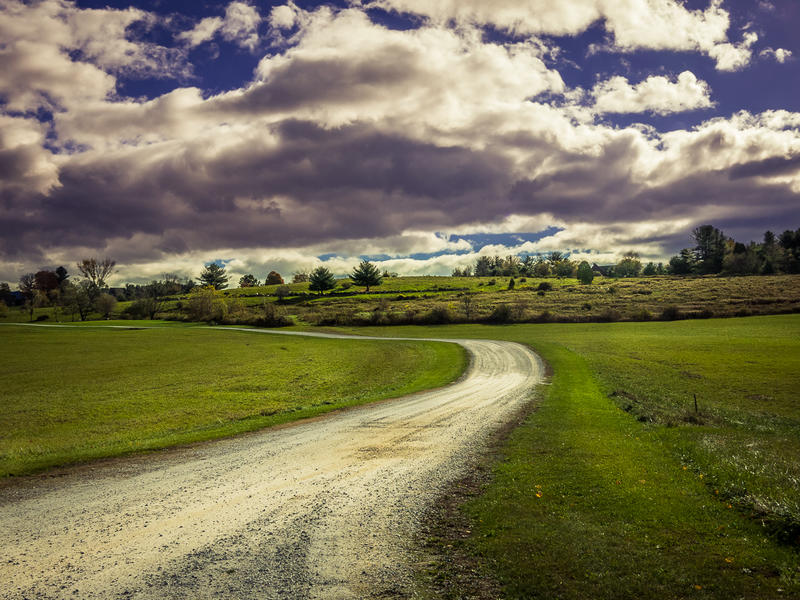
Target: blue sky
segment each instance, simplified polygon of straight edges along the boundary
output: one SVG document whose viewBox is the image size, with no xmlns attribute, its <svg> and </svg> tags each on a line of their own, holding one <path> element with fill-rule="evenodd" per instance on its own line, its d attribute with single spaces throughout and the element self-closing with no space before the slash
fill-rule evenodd
<svg viewBox="0 0 800 600">
<path fill-rule="evenodd" d="M 742 242 L 799 225 L 800 111 L 800 4 L 792 0 L 566 0 L 357 0 L 337 2 L 93 2 L 0 0 L 0 280 L 16 282 L 22 273 L 106 254 L 118 261 L 117 282 L 146 280 L 168 271 L 195 277 L 204 263 L 223 260 L 233 275 L 309 269 L 323 261 L 341 274 L 366 255 L 396 272 L 446 274 L 484 254 L 526 254 L 559 250 L 603 264 L 632 249 L 647 259 L 663 260 L 687 244 L 692 227 L 710 222 Z"/>
</svg>

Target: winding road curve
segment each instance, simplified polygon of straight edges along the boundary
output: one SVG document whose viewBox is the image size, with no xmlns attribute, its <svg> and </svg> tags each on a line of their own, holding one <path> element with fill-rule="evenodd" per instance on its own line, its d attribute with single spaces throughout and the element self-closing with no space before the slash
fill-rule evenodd
<svg viewBox="0 0 800 600">
<path fill-rule="evenodd" d="M 318 598 L 333 599 L 409 597 L 414 586 L 406 559 L 424 511 L 465 469 L 486 440 L 530 400 L 531 389 L 541 381 L 543 371 L 538 357 L 524 346 L 510 342 L 442 339 L 463 345 L 472 357 L 466 376 L 448 387 L 349 410 L 286 427 L 195 446 L 68 469 L 55 476 L 28 477 L 0 489 L 0 597 L 12 599 L 65 598 Z"/>
</svg>

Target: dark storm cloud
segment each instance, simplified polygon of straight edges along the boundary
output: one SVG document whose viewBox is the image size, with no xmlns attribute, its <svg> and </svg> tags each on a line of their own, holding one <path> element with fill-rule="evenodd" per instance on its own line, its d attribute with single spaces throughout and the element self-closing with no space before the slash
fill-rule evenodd
<svg viewBox="0 0 800 600">
<path fill-rule="evenodd" d="M 328 131 L 309 122 L 285 121 L 268 133 L 279 138 L 278 145 L 259 144 L 257 135 L 217 155 L 208 156 L 199 148 L 187 148 L 165 156 L 147 157 L 153 151 L 143 148 L 124 155 L 70 163 L 61 168 L 60 186 L 48 194 L 29 198 L 29 218 L 14 224 L 15 234 L 2 239 L 5 253 L 18 244 L 49 246 L 86 245 L 101 248 L 109 239 L 140 234 L 165 237 L 159 245 L 166 249 L 189 246 L 193 249 L 253 245 L 300 245 L 335 239 L 345 239 L 394 234 L 407 227 L 449 225 L 488 216 L 487 201 L 502 196 L 507 183 L 508 163 L 497 156 L 456 147 L 444 148 L 407 139 L 358 125 Z"/>
<path fill-rule="evenodd" d="M 210 103 L 206 109 L 216 112 L 221 111 L 243 114 L 262 114 L 265 110 L 282 111 L 295 109 L 312 104 L 345 103 L 358 105 L 373 99 L 385 99 L 393 89 L 400 93 L 403 88 L 421 77 L 420 54 L 400 45 L 388 45 L 348 62 L 342 61 L 340 57 L 299 57 L 269 70 L 268 81 L 255 84 L 241 94 L 223 97 Z"/>
<path fill-rule="evenodd" d="M 738 179 L 752 177 L 765 177 L 795 174 L 800 168 L 800 155 L 787 158 L 785 157 L 771 157 L 767 159 L 759 160 L 736 165 L 730 169 L 730 175 L 731 179 Z"/>
<path fill-rule="evenodd" d="M 693 219 L 705 205 L 718 209 L 717 226 L 739 226 L 736 214 L 746 214 L 751 230 L 775 229 L 797 209 L 798 197 L 786 184 L 767 184 L 742 174 L 776 173 L 796 163 L 771 161 L 693 174 L 653 188 L 643 188 L 630 173 L 638 154 L 635 135 L 616 135 L 595 156 L 551 148 L 548 157 L 553 165 L 540 177 L 513 176 L 514 164 L 495 146 L 479 151 L 457 146 L 444 147 L 415 140 L 362 123 L 328 130 L 309 121 L 288 120 L 249 135 L 217 152 L 199 144 L 154 146 L 67 163 L 60 171 L 60 185 L 49 193 L 25 199 L 26 211 L 2 212 L 0 227 L 12 233 L 3 237 L 3 252 L 10 256 L 17 248 L 85 246 L 103 248 L 111 239 L 144 235 L 149 247 L 139 249 L 141 259 L 170 253 L 226 247 L 301 246 L 333 241 L 391 236 L 408 229 L 435 230 L 472 223 L 497 221 L 509 214 L 532 215 L 548 213 L 563 221 L 601 224 L 611 228 L 629 223 Z M 684 236 L 658 238 L 672 250 L 687 245 Z M 545 145 L 530 146 L 544 155 Z"/>
<path fill-rule="evenodd" d="M 782 231 L 788 226 L 794 228 L 797 220 L 800 197 L 789 185 L 777 183 L 764 184 L 753 180 L 734 179 L 730 176 L 732 168 L 691 176 L 669 185 L 640 194 L 629 203 L 633 211 L 632 218 L 637 218 L 637 208 L 650 219 L 656 221 L 662 219 L 666 222 L 685 215 L 693 219 L 694 226 L 709 223 L 722 230 L 726 235 L 745 242 L 760 238 L 765 230 Z M 684 232 L 666 237 L 663 241 L 665 249 L 671 253 L 691 245 L 689 238 L 691 227 Z"/>
<path fill-rule="evenodd" d="M 598 156 L 589 156 L 573 152 L 568 152 L 551 147 L 548 156 L 558 167 L 532 179 L 523 178 L 515 182 L 510 192 L 511 210 L 523 214 L 532 214 L 548 212 L 567 220 L 579 220 L 589 219 L 595 222 L 613 223 L 632 219 L 627 201 L 638 192 L 639 186 L 631 180 L 630 165 L 636 154 L 631 138 L 622 137 L 607 144 Z"/>
</svg>

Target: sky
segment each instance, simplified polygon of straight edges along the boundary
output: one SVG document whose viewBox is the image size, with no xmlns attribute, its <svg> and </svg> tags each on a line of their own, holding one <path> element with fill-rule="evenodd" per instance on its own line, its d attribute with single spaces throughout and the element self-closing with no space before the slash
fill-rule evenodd
<svg viewBox="0 0 800 600">
<path fill-rule="evenodd" d="M 537 254 L 555 250 L 605 265 L 634 250 L 647 260 L 663 261 L 690 244 L 690 230 L 708 222 L 742 242 L 800 226 L 800 2 L 789 0 L 348 0 L 333 3 L 275 2 L 0 0 L 0 281 L 17 282 L 22 274 L 63 265 L 74 274 L 79 259 L 108 256 L 118 262 L 111 284 L 143 282 L 171 273 L 196 278 L 205 263 L 225 264 L 234 282 L 243 274 L 292 273 L 324 265 L 342 276 L 365 257 L 398 274 L 447 274 L 482 255 Z"/>
</svg>

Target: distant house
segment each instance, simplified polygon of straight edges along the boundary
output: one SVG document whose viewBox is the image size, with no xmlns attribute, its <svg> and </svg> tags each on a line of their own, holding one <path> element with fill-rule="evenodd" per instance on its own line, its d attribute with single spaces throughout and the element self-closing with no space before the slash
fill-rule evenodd
<svg viewBox="0 0 800 600">
<path fill-rule="evenodd" d="M 594 273 L 604 276 L 609 276 L 611 273 L 614 265 L 598 265 L 595 263 L 593 263 L 591 268 Z"/>
</svg>

